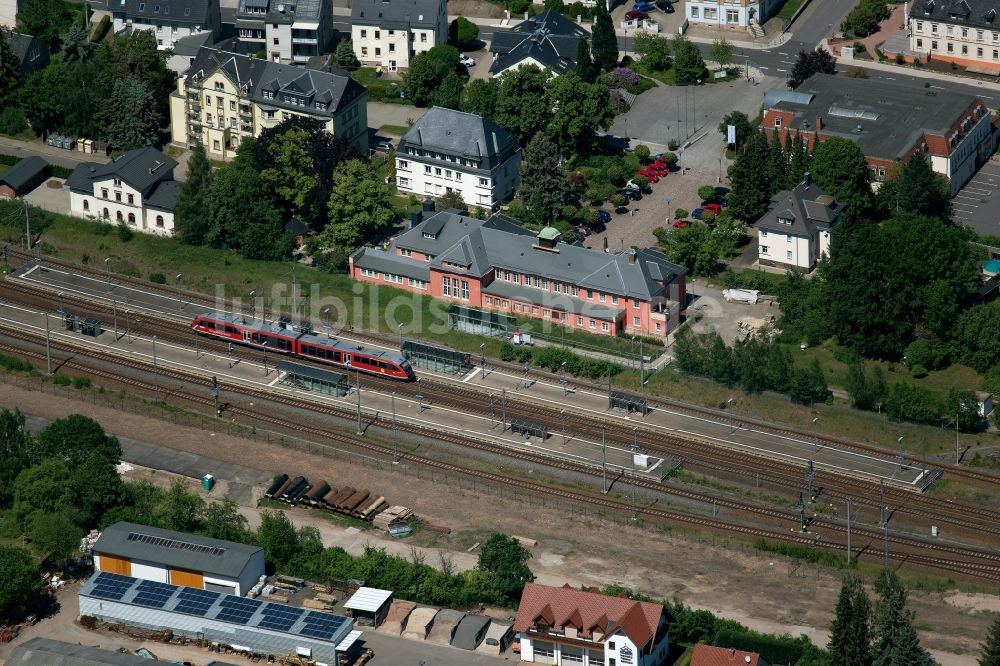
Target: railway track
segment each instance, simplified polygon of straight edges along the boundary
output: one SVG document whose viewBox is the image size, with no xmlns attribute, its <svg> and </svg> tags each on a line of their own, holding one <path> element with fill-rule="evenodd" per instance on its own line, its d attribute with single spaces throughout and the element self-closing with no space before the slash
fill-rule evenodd
<svg viewBox="0 0 1000 666">
<path fill-rule="evenodd" d="M 787 464 L 690 439 L 642 429 L 641 446 L 648 452 L 682 460 L 686 465 L 698 465 L 707 471 L 760 479 L 794 493 L 804 489 L 804 468 L 797 474 L 790 472 Z M 979 535 L 1000 535 L 1000 511 L 964 502 L 948 502 L 890 487 L 884 489 L 888 514 L 905 514 L 935 524 L 949 524 Z M 477 413 L 481 416 L 496 416 L 500 406 L 483 392 L 463 385 L 443 384 L 425 379 L 416 384 L 406 384 L 367 375 L 363 383 L 413 399 L 421 392 L 434 404 Z M 78 315 L 98 317 L 106 322 L 112 315 L 112 307 L 71 295 L 58 298 L 50 292 L 17 280 L 9 280 L 5 283 L 8 300 L 48 310 L 64 306 Z M 878 486 L 849 477 L 816 472 L 813 488 L 821 490 L 823 500 L 850 501 L 861 507 L 880 510 Z M 176 319 L 156 317 L 156 332 L 159 339 L 187 346 L 196 339 L 203 350 L 227 354 L 227 344 L 221 341 L 193 336 L 187 323 Z M 508 392 L 507 411 L 509 416 L 543 422 L 554 428 L 561 426 L 561 416 L 557 410 L 518 399 L 516 392 Z M 576 435 L 586 435 L 596 439 L 610 431 L 606 441 L 626 448 L 633 441 L 618 428 L 610 428 L 595 418 L 572 417 L 566 421 Z M 136 325 L 135 334 L 142 334 L 142 318 L 119 311 L 117 315 L 122 329 Z M 259 361 L 259 355 L 237 346 L 232 357 L 250 361 Z M 147 323 L 154 318 L 144 314 Z M 300 359 L 310 365 L 324 366 Z"/>
<path fill-rule="evenodd" d="M 657 521 L 678 523 L 747 536 L 839 549 L 845 548 L 843 543 L 833 543 L 827 540 L 820 544 L 816 540 L 780 530 L 710 519 L 684 512 L 651 506 L 634 505 L 604 496 L 598 497 L 543 483 L 530 483 L 522 479 L 473 469 L 409 453 L 402 453 L 403 460 L 452 472 L 475 476 L 533 491 L 621 511 L 631 511 Z M 934 544 L 895 535 L 887 540 L 897 549 L 888 553 L 895 561 L 912 563 L 992 581 L 1000 579 L 1000 556 L 973 549 Z M 233 405 L 234 413 L 312 436 L 344 442 L 386 455 L 388 447 L 361 438 L 303 425 L 268 413 L 252 412 Z M 551 459 L 434 431 L 431 435 L 436 439 L 445 439 L 454 443 L 508 456 L 513 455 L 532 464 L 544 464 L 594 476 L 599 473 L 592 468 L 565 462 L 554 465 Z M 240 387 L 239 393 L 260 401 L 270 401 L 297 409 L 306 409 L 344 418 L 352 418 L 352 410 L 311 403 L 289 396 L 248 387 Z M 702 502 L 715 502 L 736 511 L 770 518 L 785 523 L 797 523 L 797 516 L 774 509 L 755 507 L 684 490 L 672 489 L 677 496 Z M 92 349 L 54 343 L 54 349 L 79 354 L 144 373 L 151 370 L 145 363 Z M 150 384 L 121 374 L 92 368 L 70 359 L 66 366 L 145 390 L 153 388 Z M 185 386 L 203 384 L 205 379 L 189 373 L 161 367 L 159 377 L 180 382 Z M 171 390 L 171 395 L 202 406 L 212 404 L 205 396 L 182 388 Z M 3 324 L 7 338 L 38 344 L 38 337 Z M 877 544 L 884 536 L 875 530 L 854 529 L 855 538 Z M 426 429 L 405 425 L 397 426 L 398 430 L 425 437 L 429 435 Z M 45 356 L 3 343 L 0 348 L 41 359 Z M 820 521 L 825 533 L 845 533 L 846 529 L 836 524 Z M 663 486 L 639 480 L 641 488 L 663 492 Z M 935 556 L 927 555 L 928 550 L 935 551 Z"/>
</svg>

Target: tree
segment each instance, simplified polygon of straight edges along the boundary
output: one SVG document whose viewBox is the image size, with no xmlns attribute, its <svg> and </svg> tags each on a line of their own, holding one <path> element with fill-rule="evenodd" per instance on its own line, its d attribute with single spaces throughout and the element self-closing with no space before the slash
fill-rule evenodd
<svg viewBox="0 0 1000 666">
<path fill-rule="evenodd" d="M 41 579 L 38 568 L 34 563 L 30 555 L 23 549 L 0 544 L 0 618 L 15 619 L 31 608 L 41 588 Z"/>
<path fill-rule="evenodd" d="M 390 203 L 388 189 L 379 174 L 375 165 L 358 159 L 352 159 L 341 164 L 334 173 L 334 184 L 328 207 L 330 222 L 318 238 L 320 247 L 327 248 L 335 247 L 351 252 L 374 235 L 378 231 L 389 226 L 395 215 Z"/>
<path fill-rule="evenodd" d="M 693 275 L 712 275 L 718 271 L 718 251 L 713 240 L 711 232 L 706 225 L 696 224 L 690 226 L 671 230 L 662 237 L 662 248 L 669 260 L 686 267 Z"/>
<path fill-rule="evenodd" d="M 718 63 L 720 68 L 724 68 L 733 62 L 733 57 L 734 49 L 733 45 L 724 39 L 718 39 L 714 41 L 709 53 L 710 59 Z"/>
<path fill-rule="evenodd" d="M 776 193 L 785 185 L 788 175 L 788 165 L 782 145 L 781 138 L 777 128 L 772 130 L 770 145 L 770 150 L 768 162 L 768 180 L 771 184 L 772 194 Z"/>
<path fill-rule="evenodd" d="M 728 141 L 728 127 L 731 125 L 735 127 L 736 142 L 732 149 L 737 151 L 744 146 L 748 138 L 755 130 L 746 114 L 740 111 L 731 111 L 724 116 L 722 121 L 718 127 L 719 130 Z"/>
<path fill-rule="evenodd" d="M 800 133 L 796 132 L 792 145 L 788 169 L 787 180 L 790 187 L 793 187 L 803 180 L 805 173 L 809 172 L 811 165 L 811 159 L 806 142 Z"/>
<path fill-rule="evenodd" d="M 51 513 L 64 513 L 72 518 L 75 523 L 80 524 L 82 516 L 77 507 L 70 468 L 66 461 L 55 458 L 50 458 L 23 470 L 16 478 L 13 485 L 13 509 L 22 526 L 28 515 L 38 510 Z"/>
<path fill-rule="evenodd" d="M 865 37 L 878 31 L 880 22 L 889 17 L 890 11 L 886 4 L 880 0 L 861 0 L 856 7 L 849 12 L 840 26 L 843 31 L 859 37 Z"/>
<path fill-rule="evenodd" d="M 1000 616 L 997 616 L 992 624 L 988 632 L 985 643 L 983 644 L 981 655 L 978 661 L 978 666 L 1000 666 Z"/>
<path fill-rule="evenodd" d="M 12 51 L 6 38 L 0 35 L 0 107 L 6 107 L 15 103 L 16 95 L 20 81 L 20 62 L 18 58 Z"/>
<path fill-rule="evenodd" d="M 871 666 L 870 645 L 870 623 L 871 607 L 860 578 L 850 573 L 843 580 L 835 611 L 835 617 L 831 628 L 828 649 L 830 653 L 830 663 L 839 666 Z"/>
<path fill-rule="evenodd" d="M 772 193 L 772 184 L 769 179 L 768 165 L 770 157 L 770 152 L 766 138 L 761 130 L 752 130 L 745 145 L 737 156 L 729 170 L 732 191 L 729 212 L 734 218 L 747 222 L 755 222 L 766 210 Z"/>
<path fill-rule="evenodd" d="M 96 452 L 102 460 L 114 466 L 121 460 L 121 448 L 118 439 L 108 435 L 99 423 L 88 417 L 76 413 L 67 417 L 54 421 L 37 434 L 36 442 L 35 461 L 39 462 L 49 458 L 56 458 L 67 461 L 71 466 L 79 465 Z"/>
<path fill-rule="evenodd" d="M 585 82 L 592 83 L 596 80 L 597 72 L 592 58 L 589 44 L 586 38 L 580 36 L 578 44 L 575 70 L 580 79 Z"/>
<path fill-rule="evenodd" d="M 74 495 L 73 513 L 74 518 L 81 527 L 88 529 L 98 524 L 99 520 L 109 509 L 122 504 L 127 496 L 125 484 L 116 470 L 117 461 L 111 461 L 95 449 L 81 463 L 71 468 L 69 481 Z"/>
<path fill-rule="evenodd" d="M 931 666 L 935 663 L 926 650 L 919 645 L 919 640 L 913 624 L 913 613 L 905 609 L 906 592 L 895 573 L 886 568 L 876 582 L 876 591 L 881 595 L 876 605 L 873 635 L 872 666 Z"/>
<path fill-rule="evenodd" d="M 619 50 L 611 16 L 606 7 L 603 3 L 597 2 L 595 21 L 592 33 L 592 52 L 594 60 L 598 67 L 605 71 L 609 71 L 616 66 L 619 60 Z"/>
<path fill-rule="evenodd" d="M 548 73 L 533 65 L 526 65 L 505 72 L 501 75 L 498 94 L 494 101 L 494 110 L 492 118 L 495 122 L 515 135 L 522 146 L 527 146 L 535 134 L 546 127 L 552 113 L 547 94 L 549 83 Z"/>
<path fill-rule="evenodd" d="M 339 67 L 349 70 L 353 70 L 358 68 L 360 64 L 355 54 L 353 44 L 351 39 L 347 38 L 341 40 L 337 45 L 335 52 L 335 59 Z"/>
<path fill-rule="evenodd" d="M 533 581 L 535 577 L 526 564 L 532 554 L 515 539 L 506 535 L 493 532 L 481 549 L 476 569 L 494 574 L 497 578 L 507 600 L 516 601 L 519 597 L 526 583 Z"/>
<path fill-rule="evenodd" d="M 568 158 L 574 156 L 587 156 L 595 150 L 598 142 L 598 131 L 609 129 L 614 118 L 606 86 L 582 81 L 574 71 L 551 80 L 548 90 L 548 99 L 554 112 L 549 120 L 546 135 L 556 144 L 561 156 Z"/>
<path fill-rule="evenodd" d="M 683 36 L 679 36 L 674 39 L 674 69 L 676 80 L 681 85 L 697 84 L 704 79 L 706 72 L 706 66 L 698 46 Z"/>
<path fill-rule="evenodd" d="M 62 37 L 62 43 L 60 49 L 60 58 L 62 62 L 68 64 L 76 62 L 84 62 L 89 60 L 93 54 L 93 44 L 90 42 L 88 30 L 78 23 L 72 23 Z"/>
<path fill-rule="evenodd" d="M 4 408 L 0 413 L 0 460 L 5 461 L 0 467 L 0 507 L 7 507 L 13 499 L 13 484 L 19 473 L 31 464 L 34 441 L 26 429 L 24 415 L 18 411 L 12 412 Z"/>
<path fill-rule="evenodd" d="M 474 113 L 482 117 L 492 119 L 494 108 L 498 100 L 499 82 L 495 77 L 487 79 L 477 79 L 470 81 L 463 91 L 462 110 L 469 113 Z"/>
<path fill-rule="evenodd" d="M 433 99 L 435 91 L 441 81 L 435 64 L 426 53 L 419 53 L 411 60 L 410 67 L 404 78 L 404 88 L 406 97 L 419 107 L 427 107 Z"/>
<path fill-rule="evenodd" d="M 187 490 L 182 481 L 177 480 L 171 486 L 167 492 L 160 510 L 159 523 L 163 528 L 182 532 L 196 532 L 200 524 L 201 518 L 205 508 L 205 504 L 201 497 Z"/>
<path fill-rule="evenodd" d="M 922 215 L 943 220 L 950 219 L 952 212 L 951 203 L 946 182 L 932 170 L 923 153 L 918 151 L 890 178 L 884 182 L 878 193 L 879 208 L 894 216 L 907 215 Z"/>
<path fill-rule="evenodd" d="M 66 91 L 70 86 L 65 67 L 61 62 L 53 62 L 41 71 L 34 72 L 27 77 L 18 94 L 19 103 L 32 123 L 48 129 L 54 129 L 60 127 L 66 115 L 69 102 L 66 98 Z"/>
<path fill-rule="evenodd" d="M 138 80 L 147 86 L 155 98 L 161 102 L 159 113 L 161 117 L 167 116 L 167 100 L 175 87 L 175 74 L 166 67 L 167 51 L 159 51 L 153 31 L 139 30 L 129 33 L 124 33 L 100 44 L 96 52 L 94 60 L 97 65 L 97 90 L 111 90 L 118 80 Z"/>
<path fill-rule="evenodd" d="M 155 97 L 153 92 L 145 82 L 132 78 L 116 80 L 110 95 L 98 113 L 97 119 L 103 138 L 113 147 L 124 150 L 152 145 L 157 142 L 159 131 L 163 124 L 160 102 Z"/>
<path fill-rule="evenodd" d="M 549 224 L 558 217 L 563 206 L 571 201 L 572 190 L 563 170 L 560 166 L 557 146 L 543 134 L 539 134 L 527 144 L 522 154 L 520 196 L 524 202 L 532 221 L 541 224 Z"/>
<path fill-rule="evenodd" d="M 669 70 L 672 64 L 670 42 L 664 37 L 654 33 L 642 31 L 635 36 L 633 43 L 634 50 L 640 57 L 640 64 L 649 71 L 658 72 Z"/>
<path fill-rule="evenodd" d="M 57 566 L 67 559 L 78 547 L 84 532 L 68 517 L 61 513 L 55 513 L 36 511 L 29 515 L 25 521 L 24 531 L 25 535 L 35 548 L 40 552 L 51 558 Z"/>
<path fill-rule="evenodd" d="M 794 89 L 800 86 L 803 82 L 816 73 L 835 74 L 836 70 L 836 62 L 829 51 L 820 47 L 812 51 L 801 50 L 798 55 L 788 82 L 789 87 Z"/>
<path fill-rule="evenodd" d="M 475 23 L 462 16 L 459 16 L 449 24 L 449 41 L 454 45 L 460 48 L 463 46 L 472 44 L 478 40 L 479 34 L 479 28 Z"/>
<path fill-rule="evenodd" d="M 313 168 L 308 131 L 298 128 L 290 128 L 276 136 L 268 148 L 274 164 L 260 172 L 262 180 L 270 186 L 280 200 L 290 209 L 295 209 L 303 217 L 310 220 L 315 218 L 315 211 L 305 211 L 309 193 L 318 185 L 318 177 Z"/>
<path fill-rule="evenodd" d="M 1000 301 L 995 300 L 989 303 L 976 305 L 960 315 L 954 331 L 954 339 L 961 361 L 982 373 L 1000 364 Z"/>
<path fill-rule="evenodd" d="M 438 86 L 434 94 L 433 99 L 434 106 L 437 106 L 457 110 L 461 110 L 465 79 L 454 72 L 450 72 L 444 78 Z"/>
<path fill-rule="evenodd" d="M 202 525 L 202 531 L 209 537 L 236 542 L 247 542 L 249 538 L 246 517 L 242 515 L 237 504 L 229 498 L 225 498 L 223 501 L 210 503 L 203 512 Z"/>
<path fill-rule="evenodd" d="M 200 141 L 194 144 L 188 163 L 187 179 L 182 183 L 177 199 L 174 216 L 176 233 L 182 242 L 192 245 L 200 245 L 204 243 L 210 227 L 210 216 L 205 213 L 210 211 L 209 201 L 212 188 L 212 172 L 204 147 Z"/>
<path fill-rule="evenodd" d="M 256 533 L 256 542 L 264 549 L 267 560 L 276 567 L 284 566 L 297 554 L 299 547 L 297 532 L 285 513 L 280 511 L 262 511 L 261 516 L 261 522 Z"/>
<path fill-rule="evenodd" d="M 857 143 L 841 137 L 832 137 L 814 147 L 811 163 L 811 174 L 817 185 L 837 201 L 846 205 L 844 214 L 849 223 L 868 215 L 872 207 L 873 199 L 870 183 L 870 171 L 865 157 Z"/>
<path fill-rule="evenodd" d="M 859 409 L 870 410 L 882 409 L 879 405 L 886 403 L 887 389 L 884 371 L 880 366 L 875 366 L 870 376 L 866 371 L 864 364 L 859 361 L 850 365 L 848 377 L 845 387 L 851 400 L 851 405 Z"/>
<path fill-rule="evenodd" d="M 439 210 L 456 209 L 467 213 L 468 207 L 462 196 L 460 191 L 456 190 L 452 190 L 437 198 Z"/>
<path fill-rule="evenodd" d="M 69 5 L 59 0 L 25 0 L 16 13 L 16 27 L 18 32 L 35 36 L 42 40 L 53 50 L 58 48 L 61 34 L 74 22 L 74 16 Z"/>
</svg>

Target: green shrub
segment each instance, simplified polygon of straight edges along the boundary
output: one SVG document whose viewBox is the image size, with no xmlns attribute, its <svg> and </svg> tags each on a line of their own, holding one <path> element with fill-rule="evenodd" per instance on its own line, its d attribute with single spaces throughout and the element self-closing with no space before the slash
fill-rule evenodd
<svg viewBox="0 0 1000 666">
<path fill-rule="evenodd" d="M 52 375 L 52 380 L 53 384 L 63 386 L 67 386 L 72 383 L 72 379 L 67 376 L 59 374 Z"/>
<path fill-rule="evenodd" d="M 620 193 L 615 193 L 611 198 L 612 204 L 617 207 L 624 206 L 626 203 L 626 199 L 624 195 Z"/>
<path fill-rule="evenodd" d="M 713 198 L 715 194 L 715 186 L 709 185 L 704 185 L 699 187 L 697 191 L 699 198 L 703 201 L 707 201 Z"/>
<path fill-rule="evenodd" d="M 76 377 L 73 381 L 73 386 L 77 389 L 81 389 L 90 388 L 92 384 L 89 377 Z"/>
<path fill-rule="evenodd" d="M 677 150 L 679 146 L 678 142 L 674 139 L 670 139 L 669 141 L 668 139 L 668 149 L 671 151 Z"/>
<path fill-rule="evenodd" d="M 96 29 L 90 38 L 90 42 L 99 43 L 104 39 L 110 29 L 111 23 L 110 15 L 105 14 L 101 19 Z"/>
<path fill-rule="evenodd" d="M 16 135 L 28 128 L 27 120 L 21 108 L 17 106 L 9 106 L 0 113 L 0 134 Z"/>
<path fill-rule="evenodd" d="M 674 211 L 674 215 L 676 219 L 683 219 L 688 217 L 690 213 L 688 210 L 682 208 L 678 208 Z"/>
<path fill-rule="evenodd" d="M 119 239 L 123 242 L 127 242 L 131 241 L 134 237 L 134 233 L 128 226 L 124 221 L 120 221 L 117 226 L 117 232 Z"/>
<path fill-rule="evenodd" d="M 159 272 L 155 272 L 151 274 L 149 279 L 152 283 L 161 285 L 166 284 L 167 280 L 164 274 Z"/>
<path fill-rule="evenodd" d="M 638 174 L 632 179 L 640 189 L 646 188 L 648 184 L 648 177 Z"/>
<path fill-rule="evenodd" d="M 35 369 L 32 364 L 19 358 L 0 355 L 0 366 L 10 371 L 25 372 L 30 372 Z"/>
<path fill-rule="evenodd" d="M 520 15 L 527 11 L 530 5 L 530 0 L 511 0 L 509 7 L 512 15 Z"/>
<path fill-rule="evenodd" d="M 650 150 L 648 146 L 644 144 L 640 144 L 635 147 L 634 152 L 639 159 L 644 161 L 649 159 L 650 155 Z"/>
<path fill-rule="evenodd" d="M 510 362 L 514 360 L 515 356 L 515 348 L 510 342 L 503 342 L 500 347 L 499 354 L 501 361 Z"/>
<path fill-rule="evenodd" d="M 610 180 L 615 183 L 621 183 L 623 178 L 623 170 L 621 166 L 617 164 L 615 164 L 607 168 L 607 175 Z"/>
</svg>

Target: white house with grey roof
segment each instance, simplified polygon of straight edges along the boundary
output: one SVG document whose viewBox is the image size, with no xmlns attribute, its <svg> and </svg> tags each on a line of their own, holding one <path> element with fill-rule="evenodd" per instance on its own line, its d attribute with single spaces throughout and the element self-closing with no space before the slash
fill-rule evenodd
<svg viewBox="0 0 1000 666">
<path fill-rule="evenodd" d="M 512 198 L 519 181 L 521 149 L 517 140 L 511 133 L 492 122 L 477 115 L 440 107 L 432 107 L 409 129 L 400 142 L 396 152 L 397 189 L 402 192 L 433 196 L 441 196 L 449 192 L 458 192 L 466 204 L 491 208 Z"/>
<path fill-rule="evenodd" d="M 447 43 L 448 31 L 447 0 L 353 0 L 351 18 L 351 37 L 356 56 L 363 66 L 382 67 L 390 72 L 409 69 L 412 58 L 416 55 L 427 51 L 435 46 Z"/>
<path fill-rule="evenodd" d="M 497 311 L 520 317 L 540 319 L 568 327 L 609 335 L 634 332 L 664 338 L 679 324 L 679 314 L 686 301 L 686 269 L 668 261 L 664 255 L 652 249 L 628 248 L 619 253 L 606 253 L 560 242 L 558 231 L 548 226 L 536 234 L 498 215 L 484 221 L 466 217 L 451 209 L 423 218 L 409 230 L 393 239 L 387 249 L 362 247 L 350 257 L 350 274 L 354 279 L 380 283 L 428 295 L 473 308 Z"/>
<path fill-rule="evenodd" d="M 333 35 L 332 12 L 332 2 L 320 0 L 239 0 L 235 17 L 237 37 L 239 41 L 241 53 L 256 54 L 262 51 L 267 59 L 274 62 L 304 64 L 311 58 L 327 51 Z"/>
<path fill-rule="evenodd" d="M 171 50 L 179 39 L 204 32 L 212 33 L 213 42 L 219 38 L 221 24 L 219 0 L 106 0 L 106 8 L 112 17 L 113 30 L 117 34 L 126 30 L 138 31 L 145 30 L 153 32 L 159 50 Z"/>
<path fill-rule="evenodd" d="M 494 60 L 490 69 L 491 76 L 500 76 L 503 72 L 527 65 L 534 65 L 541 69 L 548 69 L 554 77 L 575 69 L 580 38 L 590 43 L 591 37 L 589 32 L 555 11 L 547 10 L 529 18 L 510 29 L 495 31 L 490 46 Z"/>
<path fill-rule="evenodd" d="M 839 220 L 844 205 L 837 202 L 814 183 L 807 172 L 802 182 L 790 191 L 781 191 L 771 199 L 768 211 L 757 221 L 759 264 L 810 271 L 822 257 L 829 256 L 830 241 L 832 230 Z"/>
<path fill-rule="evenodd" d="M 160 235 L 172 235 L 174 227 L 174 210 L 180 186 L 172 174 L 178 163 L 155 148 L 147 147 L 126 152 L 107 164 L 85 162 L 78 165 L 66 180 L 66 185 L 70 192 L 70 208 L 73 215 L 101 220 L 110 224 L 123 223 L 135 231 Z"/>
<path fill-rule="evenodd" d="M 281 64 L 202 46 L 190 67 L 178 81 L 178 88 L 170 97 L 171 137 L 174 144 L 187 145 L 200 141 L 212 158 L 229 159 L 233 157 L 241 141 L 294 116 L 302 116 L 318 121 L 329 133 L 345 138 L 357 152 L 365 154 L 368 147 L 367 111 L 367 90 L 342 70 L 323 71 Z"/>
<path fill-rule="evenodd" d="M 265 572 L 264 550 L 260 547 L 152 527 L 134 523 L 120 522 L 108 526 L 101 534 L 93 548 L 95 570 L 147 580 L 243 596 Z"/>
</svg>

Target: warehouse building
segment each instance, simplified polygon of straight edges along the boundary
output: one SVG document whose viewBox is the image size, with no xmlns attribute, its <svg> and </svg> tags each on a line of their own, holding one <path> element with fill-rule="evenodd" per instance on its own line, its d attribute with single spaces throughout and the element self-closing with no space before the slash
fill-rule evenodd
<svg viewBox="0 0 1000 666">
<path fill-rule="evenodd" d="M 35 637 L 23 643 L 12 650 L 7 663 L 22 666 L 146 666 L 149 662 L 143 657 L 40 637 Z"/>
<path fill-rule="evenodd" d="M 132 523 L 118 522 L 105 529 L 93 547 L 95 570 L 158 582 L 191 587 L 240 596 L 245 594 L 265 573 L 264 551 L 260 547 L 204 537 Z"/>
<path fill-rule="evenodd" d="M 258 655 L 296 655 L 325 663 L 338 664 L 341 656 L 352 658 L 359 648 L 360 631 L 355 631 L 352 619 L 334 614 L 275 603 L 104 572 L 94 574 L 81 588 L 79 594 L 80 617 L 89 616 L 106 622 L 153 630 L 171 630 L 174 634 L 221 644 Z"/>
</svg>

